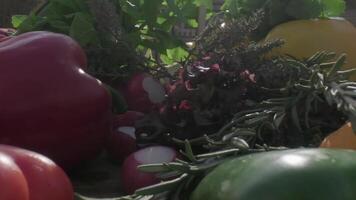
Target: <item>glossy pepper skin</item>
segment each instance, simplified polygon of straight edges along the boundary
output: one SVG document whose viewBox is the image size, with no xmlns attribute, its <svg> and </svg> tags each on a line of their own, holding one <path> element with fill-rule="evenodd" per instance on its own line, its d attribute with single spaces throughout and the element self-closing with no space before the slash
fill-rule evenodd
<svg viewBox="0 0 356 200">
<path fill-rule="evenodd" d="M 73 188 L 71 183 L 65 172 L 52 161 L 43 155 L 23 149 L 7 145 L 0 145 L 0 200 L 74 200 L 74 195 Z"/>
<path fill-rule="evenodd" d="M 70 37 L 60 34 L 39 31 L 26 33 L 9 39 L 0 43 L 0 144 L 6 144 L 18 146 L 38 152 L 47 156 L 66 169 L 74 167 L 83 161 L 90 159 L 100 151 L 111 129 L 111 97 L 102 83 L 85 72 L 87 62 L 85 54 L 79 45 Z"/>
</svg>

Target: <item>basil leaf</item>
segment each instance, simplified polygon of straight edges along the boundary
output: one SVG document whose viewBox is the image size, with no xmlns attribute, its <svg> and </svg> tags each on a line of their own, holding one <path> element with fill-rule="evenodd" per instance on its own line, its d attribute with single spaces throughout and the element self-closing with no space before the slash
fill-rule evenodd
<svg viewBox="0 0 356 200">
<path fill-rule="evenodd" d="M 12 25 L 14 28 L 18 28 L 28 17 L 27 15 L 14 15 L 13 17 L 12 15 L 11 23 L 12 21 Z"/>
<path fill-rule="evenodd" d="M 83 46 L 86 46 L 90 44 L 96 43 L 98 42 L 97 33 L 95 28 L 93 24 L 94 24 L 92 20 L 91 16 L 81 12 L 77 12 L 79 13 L 76 13 L 73 21 L 70 28 L 69 35 L 76 40 Z"/>
</svg>

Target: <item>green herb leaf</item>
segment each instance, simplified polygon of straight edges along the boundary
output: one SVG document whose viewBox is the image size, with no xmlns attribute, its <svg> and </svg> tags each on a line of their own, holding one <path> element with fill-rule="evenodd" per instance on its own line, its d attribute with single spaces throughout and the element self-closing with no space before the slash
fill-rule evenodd
<svg viewBox="0 0 356 200">
<path fill-rule="evenodd" d="M 165 181 L 155 185 L 153 185 L 136 190 L 135 193 L 137 195 L 151 195 L 160 193 L 173 190 L 175 188 L 183 181 L 189 176 L 186 174 L 182 174 L 181 176 L 175 179 L 169 181 Z"/>
<path fill-rule="evenodd" d="M 205 6 L 206 8 L 211 9 L 213 6 L 213 0 L 194 0 L 194 3 L 198 6 Z"/>
<path fill-rule="evenodd" d="M 70 28 L 69 35 L 73 38 L 77 40 L 82 46 L 85 46 L 89 44 L 95 43 L 98 41 L 97 34 L 97 33 L 93 25 L 94 24 L 91 17 L 87 14 L 82 12 L 77 12 L 79 13 L 76 13 L 73 21 Z"/>
<path fill-rule="evenodd" d="M 166 50 L 167 54 L 165 55 L 161 55 L 161 59 L 162 59 L 164 63 L 169 64 L 170 64 L 184 60 L 188 55 L 189 54 L 186 50 L 181 47 L 176 47 L 178 48 L 168 49 Z"/>
<path fill-rule="evenodd" d="M 187 24 L 192 28 L 197 28 L 198 27 L 198 23 L 196 19 L 191 19 L 187 21 Z"/>
<path fill-rule="evenodd" d="M 138 169 L 141 171 L 150 173 L 167 172 L 174 170 L 175 171 L 188 172 L 189 170 L 189 166 L 181 163 L 175 162 L 171 162 L 169 163 L 151 164 L 142 165 L 138 166 Z"/>
<path fill-rule="evenodd" d="M 286 9 L 286 13 L 290 16 L 296 19 L 304 19 L 315 18 L 320 16 L 323 10 L 323 7 L 321 1 L 311 0 L 301 0 L 295 1 L 290 1 L 289 2 Z"/>
<path fill-rule="evenodd" d="M 53 20 L 49 21 L 49 23 L 56 31 L 64 34 L 68 34 L 69 29 L 70 31 L 70 26 L 66 23 L 64 21 L 58 20 Z"/>
<path fill-rule="evenodd" d="M 73 11 L 78 10 L 78 8 L 76 2 L 77 1 L 69 0 L 50 0 L 50 3 L 54 4 L 58 4 L 57 5 L 62 7 L 68 11 Z"/>
<path fill-rule="evenodd" d="M 155 26 L 157 21 L 157 19 L 159 12 L 160 6 L 163 0 L 151 0 L 147 1 L 144 1 L 144 3 L 142 9 L 143 12 L 146 20 L 146 23 L 152 26 Z"/>
<path fill-rule="evenodd" d="M 27 15 L 14 15 L 13 17 L 12 15 L 11 23 L 12 21 L 12 25 L 14 28 L 18 28 L 28 17 Z"/>
<path fill-rule="evenodd" d="M 47 21 L 41 17 L 39 17 L 35 15 L 31 14 L 18 26 L 17 30 L 17 34 L 25 33 L 25 32 L 41 30 L 40 27 L 48 23 L 47 22 Z"/>
<path fill-rule="evenodd" d="M 278 112 L 280 113 L 276 113 L 273 118 L 273 123 L 276 128 L 280 128 L 280 126 L 285 118 L 286 117 L 286 113 L 284 112 Z"/>
<path fill-rule="evenodd" d="M 185 145 L 185 152 L 184 152 L 186 156 L 187 156 L 189 160 L 194 161 L 196 161 L 197 160 L 193 152 L 192 147 L 188 140 L 186 140 L 184 141 Z"/>
<path fill-rule="evenodd" d="M 337 60 L 336 62 L 331 69 L 327 72 L 327 76 L 330 77 L 334 75 L 336 74 L 334 73 L 338 73 L 336 72 L 342 68 L 340 67 L 343 67 L 346 61 L 346 54 L 342 54 Z"/>
</svg>

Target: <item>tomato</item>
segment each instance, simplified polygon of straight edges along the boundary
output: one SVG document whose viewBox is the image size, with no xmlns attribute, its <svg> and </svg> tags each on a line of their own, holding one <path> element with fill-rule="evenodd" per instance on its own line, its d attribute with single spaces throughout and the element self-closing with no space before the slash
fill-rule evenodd
<svg viewBox="0 0 356 200">
<path fill-rule="evenodd" d="M 350 122 L 344 125 L 339 129 L 330 134 L 324 139 L 320 145 L 320 147 L 331 148 L 351 149 L 356 150 L 356 135 L 353 130 Z"/>
<path fill-rule="evenodd" d="M 1 184 L 0 191 L 0 200 L 28 200 L 29 198 L 29 194 L 27 185 L 26 180 L 23 174 L 19 168 L 13 160 L 7 155 L 0 152 L 0 186 Z"/>
<path fill-rule="evenodd" d="M 199 184 L 191 196 L 191 200 L 314 200 L 318 199 L 323 200 L 356 200 L 356 151 L 350 150 L 320 149 L 291 149 L 293 150 L 273 151 L 269 152 L 252 154 L 232 159 L 221 164 L 205 177 Z"/>
<path fill-rule="evenodd" d="M 73 200 L 74 198 L 73 188 L 69 179 L 62 169 L 56 165 L 53 161 L 44 156 L 34 152 L 7 145 L 0 145 L 0 200 Z"/>
<path fill-rule="evenodd" d="M 111 98 L 109 93 L 102 83 L 85 72 L 87 63 L 84 51 L 74 40 L 67 36 L 60 34 L 40 31 L 26 33 L 13 37 L 0 43 L 0 114 L 0 143 L 22 147 L 44 154 L 66 169 L 74 167 L 98 154 L 102 149 L 111 130 L 112 115 L 111 110 Z"/>
<path fill-rule="evenodd" d="M 324 19 L 302 20 L 296 20 L 281 24 L 272 29 L 265 38 L 265 41 L 271 41 L 277 39 L 282 39 L 286 42 L 280 48 L 276 48 L 271 54 L 274 55 L 288 54 L 300 59 L 309 57 L 319 51 L 327 51 L 334 52 L 338 54 L 345 53 L 348 55 L 347 60 L 347 68 L 356 67 L 356 30 L 352 23 L 344 19 L 340 18 L 341 19 Z M 356 81 L 356 75 L 351 78 Z"/>
</svg>

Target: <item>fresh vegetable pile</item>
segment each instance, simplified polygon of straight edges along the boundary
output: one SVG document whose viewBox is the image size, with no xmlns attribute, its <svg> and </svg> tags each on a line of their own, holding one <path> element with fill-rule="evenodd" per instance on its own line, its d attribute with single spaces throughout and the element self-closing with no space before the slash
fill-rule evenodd
<svg viewBox="0 0 356 200">
<path fill-rule="evenodd" d="M 122 189 L 128 196 L 116 197 L 117 200 L 231 199 L 252 200 L 258 199 L 289 200 L 335 199 L 350 200 L 356 199 L 354 166 L 356 153 L 352 150 L 340 150 L 331 148 L 356 149 L 354 130 L 356 126 L 355 76 L 356 28 L 345 19 L 328 18 L 341 15 L 345 7 L 343 0 L 316 1 L 312 0 L 285 1 L 227 0 L 221 11 L 210 16 L 204 30 L 197 36 L 189 47 L 164 31 L 171 31 L 175 22 L 193 24 L 197 7 L 204 4 L 200 1 L 153 1 L 150 5 L 142 1 L 67 1 L 51 0 L 29 16 L 13 17 L 17 30 L 0 29 L 0 93 L 4 94 L 0 100 L 0 143 L 37 151 L 40 155 L 10 146 L 0 146 L 0 184 L 7 186 L 0 189 L 0 200 L 8 200 L 8 192 L 20 187 L 13 199 L 45 200 L 58 198 L 62 200 L 73 199 L 72 186 L 62 170 L 42 155 L 47 156 L 72 175 L 86 167 L 86 163 L 105 150 L 101 157 L 116 164 Z M 48 170 L 47 183 L 38 174 L 46 174 Z M 31 164 L 32 160 L 39 160 L 51 166 L 40 163 Z M 157 42 L 163 38 L 163 47 L 158 47 Z M 29 165 L 43 167 L 39 172 Z M 76 199 L 89 199 L 77 193 Z M 176 52 L 178 60 L 172 63 Z"/>
</svg>

